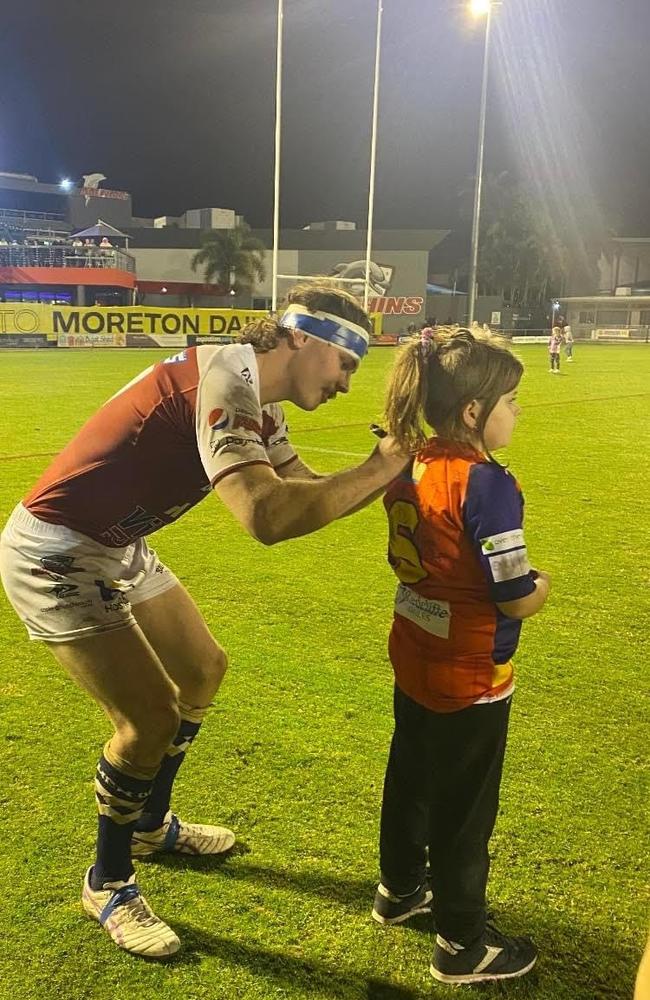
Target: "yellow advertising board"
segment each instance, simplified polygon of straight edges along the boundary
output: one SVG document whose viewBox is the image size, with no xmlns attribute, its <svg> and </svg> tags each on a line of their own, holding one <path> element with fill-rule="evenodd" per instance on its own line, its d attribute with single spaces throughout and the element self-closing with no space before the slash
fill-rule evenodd
<svg viewBox="0 0 650 1000">
<path fill-rule="evenodd" d="M 16 336 L 42 334 L 48 335 L 48 339 L 57 340 L 53 329 L 51 314 L 54 307 L 47 305 L 24 303 L 0 303 L 0 336 L 5 335 Z"/>
<path fill-rule="evenodd" d="M 142 306 L 106 307 L 74 307 L 25 303 L 0 304 L 0 347 L 3 334 L 17 336 L 44 335 L 62 347 L 186 346 L 189 338 L 197 338 L 191 342 L 204 342 L 208 338 L 235 339 L 243 327 L 257 318 L 267 316 L 268 312 L 261 310 L 214 309 L 170 309 Z M 373 316 L 375 332 L 381 332 L 381 317 Z"/>
</svg>

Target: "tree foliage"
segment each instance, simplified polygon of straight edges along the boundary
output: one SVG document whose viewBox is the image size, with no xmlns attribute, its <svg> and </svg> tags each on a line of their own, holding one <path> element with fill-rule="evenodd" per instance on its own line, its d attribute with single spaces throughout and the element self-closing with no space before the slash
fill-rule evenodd
<svg viewBox="0 0 650 1000">
<path fill-rule="evenodd" d="M 216 283 L 226 291 L 233 290 L 237 293 L 251 291 L 257 283 L 263 281 L 266 275 L 266 270 L 264 262 L 265 244 L 253 235 L 249 225 L 243 222 L 231 229 L 223 230 L 210 230 L 203 237 L 202 246 L 192 258 L 191 265 L 194 271 L 202 269 L 205 282 Z"/>
<path fill-rule="evenodd" d="M 559 235 L 545 206 L 523 191 L 506 171 L 497 174 L 488 174 L 484 177 L 481 204 L 478 271 L 479 294 L 500 294 L 514 304 L 531 305 L 541 304 L 550 297 L 564 294 L 569 253 L 566 243 Z M 459 194 L 463 200 L 463 215 L 470 218 L 473 193 L 473 182 Z"/>
</svg>

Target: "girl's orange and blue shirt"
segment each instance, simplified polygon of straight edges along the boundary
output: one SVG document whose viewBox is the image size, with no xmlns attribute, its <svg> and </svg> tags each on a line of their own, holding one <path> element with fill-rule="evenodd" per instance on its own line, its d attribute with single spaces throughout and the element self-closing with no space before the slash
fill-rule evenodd
<svg viewBox="0 0 650 1000">
<path fill-rule="evenodd" d="M 409 470 L 391 485 L 384 500 L 389 520 L 389 562 L 399 579 L 388 649 L 398 685 L 410 698 L 436 712 L 449 712 L 507 696 L 513 687 L 512 658 L 519 640 L 522 621 L 506 617 L 496 605 L 525 597 L 535 590 L 535 574 L 529 564 L 523 532 L 523 496 L 516 480 L 505 468 L 469 446 L 435 437 L 415 458 Z"/>
</svg>

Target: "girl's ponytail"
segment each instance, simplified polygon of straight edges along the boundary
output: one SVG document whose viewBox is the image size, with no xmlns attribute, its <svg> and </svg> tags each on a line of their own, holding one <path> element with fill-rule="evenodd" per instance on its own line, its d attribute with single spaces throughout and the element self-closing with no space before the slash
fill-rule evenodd
<svg viewBox="0 0 650 1000">
<path fill-rule="evenodd" d="M 425 443 L 427 436 L 424 426 L 424 394 L 426 382 L 425 370 L 434 346 L 432 339 L 427 336 L 422 338 L 417 336 L 400 349 L 390 376 L 385 404 L 384 422 L 388 432 L 396 438 L 402 448 L 410 452 L 415 452 Z"/>
</svg>

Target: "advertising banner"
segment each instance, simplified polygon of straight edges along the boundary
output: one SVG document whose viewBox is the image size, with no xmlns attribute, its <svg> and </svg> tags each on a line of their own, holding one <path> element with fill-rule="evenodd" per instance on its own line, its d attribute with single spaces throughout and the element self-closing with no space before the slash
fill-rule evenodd
<svg viewBox="0 0 650 1000">
<path fill-rule="evenodd" d="M 269 316 L 265 310 L 212 309 L 170 309 L 142 306 L 102 307 L 79 307 L 24 303 L 0 304 L 0 346 L 14 346 L 3 340 L 3 335 L 19 336 L 36 335 L 44 336 L 61 347 L 136 347 L 175 348 L 204 343 L 232 343 L 246 325 L 258 318 Z M 381 316 L 373 315 L 373 323 L 376 335 L 381 333 Z"/>
<path fill-rule="evenodd" d="M 138 342 L 133 346 L 186 346 L 188 336 L 210 335 L 214 336 L 235 337 L 242 328 L 257 317 L 267 315 L 264 311 L 255 310 L 199 309 L 167 309 L 159 307 L 135 306 L 87 308 L 69 307 L 52 307 L 52 331 L 57 334 L 80 335 L 120 335 L 129 336 L 138 336 Z"/>
<path fill-rule="evenodd" d="M 15 334 L 7 333 L 0 337 L 0 349 L 9 348 L 29 348 L 27 349 L 56 347 L 56 340 L 41 334 Z"/>
<path fill-rule="evenodd" d="M 127 346 L 126 336 L 123 334 L 70 334 L 60 333 L 57 337 L 57 346 L 63 348 L 92 348 L 123 347 Z"/>
<path fill-rule="evenodd" d="M 52 341 L 56 341 L 52 325 L 51 314 L 53 307 L 36 303 L 0 303 L 0 346 L 11 346 L 8 341 L 3 341 L 3 335 L 17 337 L 40 334 L 48 336 Z"/>
</svg>

